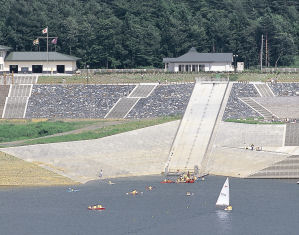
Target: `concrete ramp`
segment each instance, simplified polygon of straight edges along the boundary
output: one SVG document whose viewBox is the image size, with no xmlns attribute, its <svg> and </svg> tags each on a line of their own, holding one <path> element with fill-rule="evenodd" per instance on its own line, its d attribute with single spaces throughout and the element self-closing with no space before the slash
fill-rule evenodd
<svg viewBox="0 0 299 235">
<path fill-rule="evenodd" d="M 27 109 L 28 100 L 31 94 L 33 85 L 10 85 L 10 89 L 8 94 L 8 98 L 7 96 L 6 99 L 3 111 L 2 118 L 25 118 L 26 109 Z"/>
<path fill-rule="evenodd" d="M 198 81 L 195 85 L 193 92 L 182 120 L 175 139 L 173 143 L 165 170 L 171 173 L 177 173 L 189 171 L 194 171 L 194 166 L 198 166 L 201 170 L 201 163 L 205 155 L 217 118 L 221 105 L 224 96 L 227 88 L 227 82 L 220 82 L 206 81 L 202 82 Z"/>
</svg>

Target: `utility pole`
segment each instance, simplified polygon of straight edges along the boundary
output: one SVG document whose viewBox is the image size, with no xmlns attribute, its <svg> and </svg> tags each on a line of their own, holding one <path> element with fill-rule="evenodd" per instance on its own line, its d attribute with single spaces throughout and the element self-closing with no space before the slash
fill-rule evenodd
<svg viewBox="0 0 299 235">
<path fill-rule="evenodd" d="M 263 35 L 262 33 L 261 43 L 260 58 L 260 67 L 262 73 L 262 69 L 263 63 L 262 65 L 263 59 Z"/>
<path fill-rule="evenodd" d="M 265 64 L 267 68 L 268 66 L 268 33 L 266 33 L 266 59 Z"/>
</svg>

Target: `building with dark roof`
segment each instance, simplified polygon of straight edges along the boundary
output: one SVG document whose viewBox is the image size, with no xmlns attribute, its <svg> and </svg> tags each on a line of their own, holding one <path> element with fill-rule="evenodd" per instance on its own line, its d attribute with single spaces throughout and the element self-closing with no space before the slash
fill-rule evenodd
<svg viewBox="0 0 299 235">
<path fill-rule="evenodd" d="M 193 46 L 187 53 L 179 57 L 175 58 L 163 58 L 163 62 L 165 65 L 165 71 L 174 72 L 198 72 L 202 71 L 209 72 L 227 72 L 234 71 L 233 62 L 233 53 L 198 53 Z"/>
<path fill-rule="evenodd" d="M 77 69 L 76 63 L 79 58 L 72 56 L 56 52 L 9 52 L 10 48 L 4 46 L 0 46 L 0 65 L 2 60 L 3 67 L 0 66 L 0 72 L 15 73 L 52 73 L 50 74 L 57 73 L 74 73 Z M 1 55 L 1 47 L 3 52 Z"/>
</svg>

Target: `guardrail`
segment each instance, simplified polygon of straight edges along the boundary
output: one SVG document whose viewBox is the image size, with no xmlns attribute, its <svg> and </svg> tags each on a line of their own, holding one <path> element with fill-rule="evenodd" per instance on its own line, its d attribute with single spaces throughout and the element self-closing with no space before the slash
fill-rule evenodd
<svg viewBox="0 0 299 235">
<path fill-rule="evenodd" d="M 263 68 L 262 71 L 264 73 L 269 73 L 280 72 L 291 73 L 295 73 L 299 72 L 299 68 Z"/>
<path fill-rule="evenodd" d="M 81 69 L 77 70 L 80 71 L 82 73 L 89 73 L 93 74 L 97 73 L 102 74 L 125 73 L 164 73 L 164 69 Z"/>
</svg>

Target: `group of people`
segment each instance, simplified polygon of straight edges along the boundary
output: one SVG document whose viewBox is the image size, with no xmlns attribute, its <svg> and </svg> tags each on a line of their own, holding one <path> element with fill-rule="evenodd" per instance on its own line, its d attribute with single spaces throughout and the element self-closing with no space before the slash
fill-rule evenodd
<svg viewBox="0 0 299 235">
<path fill-rule="evenodd" d="M 197 177 L 195 175 L 191 175 L 189 171 L 188 170 L 187 174 L 185 173 L 179 176 L 176 181 L 178 183 L 187 182 L 192 180 L 193 181 L 197 180 Z"/>
</svg>

